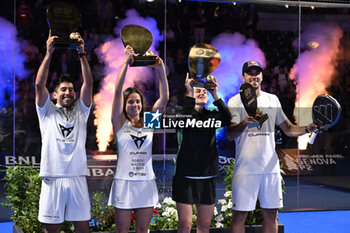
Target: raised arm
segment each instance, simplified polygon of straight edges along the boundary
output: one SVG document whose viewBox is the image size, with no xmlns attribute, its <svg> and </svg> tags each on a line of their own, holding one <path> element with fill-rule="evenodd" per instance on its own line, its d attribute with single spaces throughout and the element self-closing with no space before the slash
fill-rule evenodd
<svg viewBox="0 0 350 233">
<path fill-rule="evenodd" d="M 211 94 L 215 101 L 213 103 L 218 109 L 218 111 L 215 111 L 213 117 L 216 119 L 221 121 L 222 122 L 222 126 L 226 126 L 230 124 L 231 118 L 231 114 L 227 107 L 224 103 L 222 99 L 219 97 L 218 92 L 218 88 L 219 86 L 215 76 L 214 75 L 212 81 L 214 85 L 214 88 L 208 90 Z"/>
<path fill-rule="evenodd" d="M 83 83 L 81 87 L 80 94 L 80 98 L 88 108 L 91 105 L 92 99 L 93 82 L 93 78 L 91 70 L 87 59 L 84 45 L 84 41 L 79 33 L 77 33 L 78 35 L 78 40 L 80 44 L 77 49 L 80 57 L 81 69 L 82 71 Z"/>
<path fill-rule="evenodd" d="M 52 55 L 54 51 L 53 43 L 55 38 L 57 38 L 57 36 L 51 36 L 51 29 L 49 32 L 49 36 L 46 43 L 46 53 L 44 58 L 40 66 L 36 77 L 35 84 L 35 90 L 36 98 L 35 96 L 36 103 L 39 107 L 43 107 L 49 95 L 48 89 L 46 88 L 46 84 L 48 77 L 49 69 L 52 57 Z"/>
<path fill-rule="evenodd" d="M 125 57 L 121 68 L 118 74 L 115 84 L 115 89 L 113 101 L 112 106 L 112 120 L 113 130 L 114 134 L 116 134 L 122 126 L 126 119 L 123 113 L 123 90 L 122 90 L 126 76 L 128 65 L 132 63 L 133 61 L 133 57 L 134 53 L 133 49 L 129 46 L 127 46 L 124 51 L 125 55 Z"/>
<path fill-rule="evenodd" d="M 157 61 L 155 65 L 152 67 L 154 67 L 156 72 L 159 79 L 159 98 L 155 103 L 152 109 L 154 111 L 159 109 L 159 110 L 163 112 L 169 99 L 169 90 L 167 78 L 163 61 L 162 60 L 160 57 L 157 57 Z"/>
</svg>

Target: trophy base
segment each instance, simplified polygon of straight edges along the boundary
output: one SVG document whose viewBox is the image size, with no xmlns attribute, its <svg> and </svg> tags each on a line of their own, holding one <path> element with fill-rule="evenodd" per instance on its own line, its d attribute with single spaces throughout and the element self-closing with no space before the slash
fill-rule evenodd
<svg viewBox="0 0 350 233">
<path fill-rule="evenodd" d="M 263 114 L 262 116 L 256 119 L 257 121 L 253 123 L 249 123 L 248 126 L 248 128 L 252 128 L 257 127 L 259 129 L 261 128 L 264 122 L 268 119 L 268 115 L 267 114 Z"/>
<path fill-rule="evenodd" d="M 201 81 L 193 80 L 194 81 L 190 81 L 192 82 L 190 83 L 192 87 L 197 87 L 204 88 L 208 90 L 211 90 L 215 88 L 215 85 L 214 84 Z"/>
<path fill-rule="evenodd" d="M 157 60 L 157 56 L 134 56 L 133 59 L 134 60 L 132 64 L 130 66 L 134 67 L 137 66 L 144 66 L 151 65 L 155 64 Z"/>
<path fill-rule="evenodd" d="M 258 121 L 257 122 L 251 123 L 248 124 L 247 127 L 250 128 L 260 127 L 260 125 Z"/>
<path fill-rule="evenodd" d="M 80 44 L 78 40 L 74 39 L 62 38 L 56 38 L 54 41 L 54 48 L 61 49 L 77 49 L 77 48 Z"/>
</svg>

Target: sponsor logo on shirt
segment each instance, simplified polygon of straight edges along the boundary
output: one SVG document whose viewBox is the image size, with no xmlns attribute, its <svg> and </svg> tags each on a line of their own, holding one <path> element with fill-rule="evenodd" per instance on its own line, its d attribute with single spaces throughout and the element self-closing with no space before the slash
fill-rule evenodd
<svg viewBox="0 0 350 233">
<path fill-rule="evenodd" d="M 147 137 L 147 135 L 139 137 L 131 134 L 130 135 L 134 142 L 138 150 L 139 149 L 140 149 L 144 142 Z"/>
<path fill-rule="evenodd" d="M 136 176 L 146 176 L 146 173 L 134 172 L 129 172 L 129 176 L 131 177 Z"/>
<path fill-rule="evenodd" d="M 59 125 L 60 129 L 62 134 L 65 138 L 69 136 L 72 131 L 74 127 L 74 126 L 67 128 L 63 126 L 60 124 Z"/>
<path fill-rule="evenodd" d="M 248 136 L 249 137 L 264 136 L 268 136 L 271 134 L 267 133 L 258 132 L 256 133 L 249 133 Z"/>
</svg>

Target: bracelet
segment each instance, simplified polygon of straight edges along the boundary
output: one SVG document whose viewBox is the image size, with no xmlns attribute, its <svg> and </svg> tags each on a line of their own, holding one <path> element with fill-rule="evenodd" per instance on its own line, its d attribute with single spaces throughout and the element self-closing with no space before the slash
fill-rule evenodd
<svg viewBox="0 0 350 233">
<path fill-rule="evenodd" d="M 78 55 L 81 57 L 86 56 L 86 52 L 79 53 L 78 51 Z"/>
<path fill-rule="evenodd" d="M 307 127 L 306 125 L 305 127 L 305 131 L 306 133 L 310 133 L 310 132 Z"/>
</svg>

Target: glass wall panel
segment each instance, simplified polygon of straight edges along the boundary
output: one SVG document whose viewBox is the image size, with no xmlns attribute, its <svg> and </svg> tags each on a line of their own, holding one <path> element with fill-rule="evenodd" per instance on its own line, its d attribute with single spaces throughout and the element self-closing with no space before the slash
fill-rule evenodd
<svg viewBox="0 0 350 233">
<path fill-rule="evenodd" d="M 349 198 L 349 141 L 349 88 L 348 65 L 349 57 L 347 56 L 349 48 L 349 29 L 347 25 L 350 5 L 343 1 L 328 1 L 327 6 L 305 6 L 300 9 L 300 52 L 298 60 L 299 67 L 296 73 L 299 95 L 297 99 L 300 113 L 312 111 L 315 116 L 324 117 L 326 122 L 336 121 L 337 116 L 336 112 L 331 113 L 330 104 L 316 105 L 311 109 L 314 100 L 321 94 L 326 94 L 335 98 L 340 105 L 342 109 L 338 123 L 333 127 L 316 137 L 314 144 L 305 147 L 299 151 L 299 180 L 297 209 L 349 209 L 350 205 Z M 312 119 L 302 114 L 300 121 Z M 342 7 L 336 4 L 343 4 Z"/>
<path fill-rule="evenodd" d="M 24 57 L 20 55 L 20 50 L 18 46 L 18 42 L 16 36 L 17 34 L 14 26 L 15 22 L 15 4 L 11 1 L 7 1 L 1 4 L 0 15 L 0 26 L 2 33 L 0 40 L 0 63 L 1 61 L 0 70 L 0 164 L 3 165 L 9 163 L 13 160 L 13 149 L 17 146 L 15 138 L 22 134 L 20 128 L 16 126 L 15 113 L 16 115 L 15 90 L 15 76 L 19 79 L 23 78 L 23 65 L 15 65 L 16 58 L 22 61 Z M 2 166 L 0 174 L 0 202 L 5 201 L 4 195 L 5 191 L 4 182 L 3 180 L 5 167 Z M 10 210 L 1 206 L 0 215 L 0 219 L 8 219 L 11 214 Z M 16 76 L 19 71 L 21 77 Z"/>
</svg>

